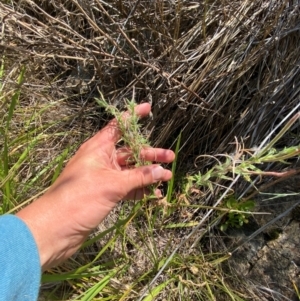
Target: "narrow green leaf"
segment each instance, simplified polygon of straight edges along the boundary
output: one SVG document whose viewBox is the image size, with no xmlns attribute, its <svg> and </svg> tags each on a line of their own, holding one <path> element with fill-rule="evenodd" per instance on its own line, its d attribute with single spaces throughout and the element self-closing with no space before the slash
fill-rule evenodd
<svg viewBox="0 0 300 301">
<path fill-rule="evenodd" d="M 20 87 L 23 82 L 24 78 L 25 71 L 25 67 L 23 66 L 20 73 L 17 81 L 18 87 L 18 88 L 14 94 L 13 95 L 11 101 L 7 118 L 6 123 L 6 130 L 8 130 L 10 123 L 11 120 L 13 115 L 13 112 L 19 99 L 20 93 Z"/>
<path fill-rule="evenodd" d="M 1 61 L 0 72 L 0 81 L 4 76 L 5 65 L 4 61 L 5 57 L 3 57 Z M 0 83 L 0 93 L 2 92 L 3 84 L 1 80 Z"/>
<path fill-rule="evenodd" d="M 14 177 L 22 163 L 28 158 L 28 155 L 30 151 L 36 144 L 44 135 L 42 134 L 40 134 L 32 140 L 28 146 L 27 146 L 23 152 L 19 157 L 17 162 L 7 171 L 7 175 L 6 176 L 2 181 L 0 185 L 0 187 L 1 187 L 7 183 L 8 181 Z"/>
<path fill-rule="evenodd" d="M 172 178 L 169 183 L 167 191 L 167 202 L 170 203 L 171 201 L 172 196 L 173 192 L 175 177 L 176 168 L 178 156 L 181 139 L 181 133 L 180 133 L 177 139 L 177 141 L 175 151 L 175 160 L 173 161 L 172 168 L 172 174 L 173 174 Z"/>
<path fill-rule="evenodd" d="M 150 301 L 155 300 L 156 296 L 171 282 L 174 280 L 172 279 L 168 280 L 167 281 L 162 283 L 150 291 L 148 296 L 147 296 L 142 300 L 145 301 Z"/>
<path fill-rule="evenodd" d="M 42 279 L 41 282 L 44 283 L 50 283 L 54 282 L 70 280 L 74 279 L 78 279 L 94 277 L 98 276 L 106 272 L 107 271 L 98 271 L 94 272 L 86 272 L 79 274 L 71 272 L 70 273 L 54 274 L 46 274 L 42 275 Z"/>
<path fill-rule="evenodd" d="M 58 160 L 59 160 L 56 168 L 55 169 L 52 179 L 51 183 L 54 183 L 57 178 L 59 175 L 61 173 L 64 161 L 66 158 L 69 152 L 69 148 L 67 148 L 67 150 L 66 148 L 60 156 L 59 156 Z"/>
<path fill-rule="evenodd" d="M 74 301 L 78 300 L 83 301 L 92 301 L 94 297 L 96 297 L 107 285 L 111 279 L 117 272 L 117 270 L 115 270 L 106 276 L 96 284 L 76 299 L 74 299 Z"/>
<path fill-rule="evenodd" d="M 193 227 L 199 224 L 199 222 L 193 221 L 185 223 L 183 223 L 169 224 L 163 227 L 163 228 L 167 229 L 176 228 L 182 228 Z"/>
</svg>

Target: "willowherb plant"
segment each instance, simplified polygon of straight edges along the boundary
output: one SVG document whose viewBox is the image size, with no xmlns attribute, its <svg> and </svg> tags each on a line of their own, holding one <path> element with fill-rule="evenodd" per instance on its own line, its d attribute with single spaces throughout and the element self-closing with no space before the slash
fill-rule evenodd
<svg viewBox="0 0 300 301">
<path fill-rule="evenodd" d="M 116 118 L 121 135 L 119 143 L 124 144 L 125 148 L 130 150 L 131 156 L 127 163 L 135 162 L 135 166 L 140 166 L 149 164 L 141 158 L 140 154 L 142 149 L 149 146 L 150 144 L 146 136 L 142 132 L 139 123 L 138 124 L 139 118 L 135 111 L 136 104 L 134 100 L 126 100 L 126 108 L 128 113 L 125 114 L 116 107 L 107 103 L 102 94 L 101 93 L 101 98 L 97 98 L 96 101 L 101 107 L 105 108 L 105 110 Z"/>
<path fill-rule="evenodd" d="M 188 177 L 188 181 L 184 190 L 188 193 L 191 187 L 208 187 L 211 192 L 215 191 L 213 186 L 221 180 L 233 180 L 237 175 L 243 177 L 246 181 L 251 182 L 251 176 L 264 176 L 285 177 L 294 172 L 294 170 L 290 170 L 281 172 L 273 171 L 265 171 L 258 167 L 264 163 L 277 162 L 286 163 L 285 160 L 298 157 L 300 153 L 300 145 L 286 147 L 280 150 L 273 147 L 274 145 L 286 132 L 300 117 L 300 113 L 297 113 L 290 119 L 279 133 L 262 149 L 254 150 L 245 149 L 242 144 L 241 144 L 236 141 L 236 152 L 232 155 L 219 155 L 226 158 L 223 163 L 217 158 L 218 156 L 213 157 L 218 163 L 215 165 L 204 174 L 198 173 Z M 213 156 L 202 155 L 198 157 L 211 157 Z"/>
</svg>

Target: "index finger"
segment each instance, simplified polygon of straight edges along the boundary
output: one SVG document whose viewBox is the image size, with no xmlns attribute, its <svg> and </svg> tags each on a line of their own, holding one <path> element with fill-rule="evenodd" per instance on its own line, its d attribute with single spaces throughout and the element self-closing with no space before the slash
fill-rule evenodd
<svg viewBox="0 0 300 301">
<path fill-rule="evenodd" d="M 121 137 L 121 134 L 119 126 L 118 121 L 115 117 L 101 130 L 97 133 L 94 137 L 98 144 L 102 147 L 107 148 L 108 151 L 112 151 L 115 145 Z M 136 115 L 139 117 L 144 117 L 148 115 L 150 113 L 151 109 L 151 105 L 148 103 L 144 103 L 136 106 L 134 110 Z M 122 114 L 122 120 L 126 121 L 126 119 L 130 117 L 130 112 L 127 111 Z"/>
<path fill-rule="evenodd" d="M 142 161 L 151 162 L 170 163 L 174 161 L 175 157 L 175 153 L 171 150 L 160 148 L 145 147 L 141 149 L 139 156 Z M 134 160 L 132 151 L 128 148 L 124 147 L 118 149 L 116 153 L 117 155 L 116 159 L 119 165 L 122 166 L 127 166 L 131 164 L 136 163 Z"/>
</svg>

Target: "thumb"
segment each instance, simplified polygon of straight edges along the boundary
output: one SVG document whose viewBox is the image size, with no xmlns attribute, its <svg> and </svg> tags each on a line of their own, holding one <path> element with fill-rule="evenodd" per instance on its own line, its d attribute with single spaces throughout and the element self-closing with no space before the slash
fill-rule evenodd
<svg viewBox="0 0 300 301">
<path fill-rule="evenodd" d="M 165 169 L 159 165 L 152 165 L 148 166 L 145 166 L 132 169 L 123 171 L 125 173 L 124 177 L 126 177 L 127 181 L 126 183 L 127 185 L 128 192 L 133 190 L 136 189 L 142 188 L 160 181 L 167 181 L 171 179 L 172 177 L 172 172 L 166 169 Z"/>
</svg>

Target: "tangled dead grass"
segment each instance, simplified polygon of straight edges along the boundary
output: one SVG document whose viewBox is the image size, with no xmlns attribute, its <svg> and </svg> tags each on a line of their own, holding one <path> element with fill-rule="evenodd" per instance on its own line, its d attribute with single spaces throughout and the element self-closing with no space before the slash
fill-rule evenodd
<svg viewBox="0 0 300 301">
<path fill-rule="evenodd" d="M 248 149 L 254 149 L 300 101 L 300 9 L 298 0 L 236 0 L 232 1 L 222 0 L 191 1 L 187 0 L 167 1 L 86 0 L 48 1 L 15 0 L 0 2 L 1 33 L 0 48 L 6 63 L 6 74 L 13 74 L 18 67 L 26 65 L 25 81 L 22 87 L 22 104 L 30 116 L 32 108 L 42 108 L 46 103 L 54 106 L 42 116 L 47 120 L 60 120 L 58 129 L 75 130 L 77 143 L 85 138 L 88 132 L 93 132 L 102 124 L 98 116 L 104 119 L 105 115 L 98 107 L 94 99 L 101 92 L 108 102 L 122 108 L 125 99 L 131 99 L 133 94 L 136 102 L 149 101 L 153 106 L 153 118 L 147 122 L 146 129 L 154 145 L 170 148 L 180 133 L 182 142 L 177 165 L 182 174 L 207 170 L 214 162 L 208 157 L 197 157 L 201 154 L 214 155 L 234 152 L 236 137 Z M 299 145 L 299 123 L 295 123 L 277 147 Z M 55 156 L 65 145 L 54 139 L 49 139 L 50 143 L 43 148 L 42 154 L 52 148 Z M 41 125 L 46 121 L 41 119 L 35 122 Z M 1 106 L 1 114 L 5 114 L 5 106 Z M 14 84 L 7 77 L 7 86 Z"/>
<path fill-rule="evenodd" d="M 262 139 L 299 100 L 299 15 L 298 1 L 240 1 L 228 2 L 223 0 L 198 2 L 188 1 L 95 1 L 91 2 L 70 0 L 62 2 L 27 1 L 14 1 L 12 6 L 1 4 L 2 32 L 1 47 L 5 56 L 16 64 L 25 64 L 29 66 L 27 83 L 31 83 L 30 90 L 36 93 L 48 88 L 47 93 L 56 98 L 70 96 L 93 101 L 92 97 L 98 94 L 98 88 L 111 103 L 122 106 L 124 98 L 131 98 L 134 87 L 136 101 L 149 101 L 153 103 L 154 121 L 148 126 L 152 131 L 152 139 L 157 145 L 170 146 L 181 130 L 183 143 L 180 162 L 185 162 L 201 153 L 214 154 L 228 152 L 228 145 L 234 141 L 234 137 L 242 138 L 247 148 L 257 146 Z"/>
</svg>

